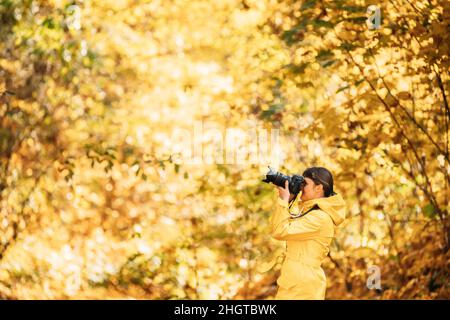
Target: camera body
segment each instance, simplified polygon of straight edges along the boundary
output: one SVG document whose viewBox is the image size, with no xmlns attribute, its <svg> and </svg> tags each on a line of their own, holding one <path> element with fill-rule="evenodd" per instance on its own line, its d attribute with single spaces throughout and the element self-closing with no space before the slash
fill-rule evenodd
<svg viewBox="0 0 450 320">
<path fill-rule="evenodd" d="M 288 176 L 280 172 L 278 172 L 269 167 L 269 171 L 266 174 L 266 178 L 261 181 L 268 183 L 272 183 L 276 185 L 285 188 L 285 181 L 288 181 L 289 191 L 292 194 L 297 195 L 303 188 L 307 184 L 303 176 L 299 175 Z"/>
</svg>

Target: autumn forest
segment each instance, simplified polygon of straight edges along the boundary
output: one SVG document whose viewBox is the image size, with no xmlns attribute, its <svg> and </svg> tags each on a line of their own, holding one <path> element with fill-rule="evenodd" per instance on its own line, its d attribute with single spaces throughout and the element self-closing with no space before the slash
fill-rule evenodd
<svg viewBox="0 0 450 320">
<path fill-rule="evenodd" d="M 272 238 L 267 225 L 278 195 L 273 185 L 260 182 L 269 165 L 288 175 L 299 174 L 311 166 L 324 166 L 333 173 L 335 190 L 347 201 L 347 220 L 338 229 L 323 266 L 327 279 L 326 299 L 450 299 L 450 140 L 450 2 L 445 0 L 113 0 L 0 0 L 0 299 L 274 299 L 280 267 L 262 273 L 258 267 L 283 248 L 283 243 Z"/>
</svg>

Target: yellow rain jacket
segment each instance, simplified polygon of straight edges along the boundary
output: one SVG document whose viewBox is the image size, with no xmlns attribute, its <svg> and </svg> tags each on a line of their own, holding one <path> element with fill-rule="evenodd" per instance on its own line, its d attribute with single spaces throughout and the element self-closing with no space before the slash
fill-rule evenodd
<svg viewBox="0 0 450 320">
<path fill-rule="evenodd" d="M 275 299 L 325 299 L 326 283 L 326 277 L 321 264 L 328 254 L 330 245 L 335 233 L 335 227 L 341 224 L 345 219 L 345 203 L 341 195 L 337 194 L 329 197 L 313 199 L 303 202 L 298 202 L 300 214 L 306 212 L 317 205 L 316 209 L 310 211 L 303 216 L 294 218 L 289 214 L 288 202 L 278 199 L 275 211 L 271 217 L 270 221 L 272 237 L 278 240 L 286 241 L 286 250 L 280 255 L 274 258 L 266 269 L 271 269 L 282 258 L 281 274 L 277 281 L 278 289 Z"/>
</svg>

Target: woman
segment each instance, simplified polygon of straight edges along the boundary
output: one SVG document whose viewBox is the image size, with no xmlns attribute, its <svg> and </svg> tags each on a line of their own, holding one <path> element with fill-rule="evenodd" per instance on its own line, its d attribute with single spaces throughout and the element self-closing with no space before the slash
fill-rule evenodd
<svg viewBox="0 0 450 320">
<path fill-rule="evenodd" d="M 287 180 L 284 188 L 278 187 L 279 197 L 276 209 L 270 220 L 271 228 L 271 234 L 275 239 L 286 241 L 286 250 L 283 254 L 283 262 L 280 276 L 276 282 L 279 286 L 275 299 L 325 299 L 326 283 L 326 278 L 321 264 L 328 254 L 330 245 L 335 233 L 334 228 L 343 222 L 345 218 L 345 203 L 341 196 L 333 192 L 333 179 L 331 173 L 323 167 L 312 167 L 304 171 L 303 176 L 307 182 L 302 191 L 299 203 L 299 214 L 292 214 L 289 210 L 289 202 L 293 197 L 289 192 Z"/>
</svg>

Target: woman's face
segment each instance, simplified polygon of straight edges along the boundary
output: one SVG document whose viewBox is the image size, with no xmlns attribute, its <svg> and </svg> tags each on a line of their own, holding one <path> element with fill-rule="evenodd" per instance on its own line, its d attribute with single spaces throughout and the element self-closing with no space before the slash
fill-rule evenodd
<svg viewBox="0 0 450 320">
<path fill-rule="evenodd" d="M 305 187 L 303 189 L 301 196 L 301 201 L 305 201 L 322 197 L 324 197 L 323 187 L 321 184 L 315 185 L 314 181 L 311 179 L 306 177 L 305 179 L 306 183 Z"/>
</svg>

